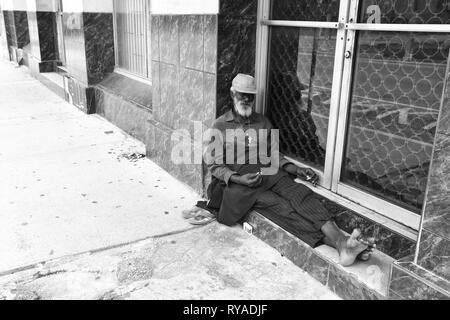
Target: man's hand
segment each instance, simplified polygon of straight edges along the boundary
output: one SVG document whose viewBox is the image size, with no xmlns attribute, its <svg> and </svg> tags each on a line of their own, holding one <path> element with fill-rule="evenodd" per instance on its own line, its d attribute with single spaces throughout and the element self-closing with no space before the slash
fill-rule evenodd
<svg viewBox="0 0 450 320">
<path fill-rule="evenodd" d="M 259 174 L 248 174 L 241 176 L 235 175 L 231 177 L 231 180 L 235 183 L 243 185 L 252 188 L 256 188 L 260 186 L 263 180 L 262 176 Z"/>
<path fill-rule="evenodd" d="M 301 179 L 314 185 L 316 187 L 319 181 L 319 177 L 312 169 L 306 168 L 297 168 L 297 176 Z"/>
</svg>

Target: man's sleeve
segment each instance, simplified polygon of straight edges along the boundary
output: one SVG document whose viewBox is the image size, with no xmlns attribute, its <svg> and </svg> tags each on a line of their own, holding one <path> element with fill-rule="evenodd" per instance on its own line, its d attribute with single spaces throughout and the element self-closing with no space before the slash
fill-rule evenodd
<svg viewBox="0 0 450 320">
<path fill-rule="evenodd" d="M 238 174 L 229 168 L 225 163 L 225 147 L 222 135 L 215 137 L 211 137 L 211 140 L 209 142 L 209 147 L 214 143 L 215 145 L 220 146 L 220 152 L 216 153 L 216 149 L 210 150 L 206 148 L 205 152 L 207 152 L 207 160 L 208 158 L 207 164 L 208 168 L 213 176 L 220 180 L 224 182 L 228 185 L 232 175 Z M 220 132 L 215 122 L 213 128 L 216 132 Z M 215 143 L 214 139 L 221 139 Z"/>
</svg>

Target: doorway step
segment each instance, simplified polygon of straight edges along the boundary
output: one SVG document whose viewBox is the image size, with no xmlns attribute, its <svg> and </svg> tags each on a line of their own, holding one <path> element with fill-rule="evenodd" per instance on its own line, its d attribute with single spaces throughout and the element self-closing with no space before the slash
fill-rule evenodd
<svg viewBox="0 0 450 320">
<path fill-rule="evenodd" d="M 342 298 L 348 300 L 385 300 L 390 299 L 389 288 L 391 270 L 395 259 L 379 251 L 375 251 L 373 256 L 369 262 L 359 262 L 352 266 L 347 268 L 340 266 L 338 262 L 338 255 L 335 249 L 324 245 L 314 249 L 303 242 L 297 237 L 293 235 L 259 213 L 254 211 L 247 217 L 246 222 L 251 226 L 252 234 L 280 252 L 282 256 L 288 259 L 332 291 Z"/>
</svg>

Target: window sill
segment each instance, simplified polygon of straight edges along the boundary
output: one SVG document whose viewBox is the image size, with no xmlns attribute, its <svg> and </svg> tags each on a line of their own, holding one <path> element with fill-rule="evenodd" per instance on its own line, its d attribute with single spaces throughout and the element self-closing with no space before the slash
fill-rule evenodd
<svg viewBox="0 0 450 320">
<path fill-rule="evenodd" d="M 122 73 L 114 72 L 106 77 L 102 82 L 97 85 L 98 88 L 104 90 L 121 98 L 125 100 L 129 101 L 138 106 L 147 110 L 152 110 L 152 87 L 151 82 L 145 81 L 139 81 L 133 78 L 128 75 L 123 75 Z"/>
</svg>

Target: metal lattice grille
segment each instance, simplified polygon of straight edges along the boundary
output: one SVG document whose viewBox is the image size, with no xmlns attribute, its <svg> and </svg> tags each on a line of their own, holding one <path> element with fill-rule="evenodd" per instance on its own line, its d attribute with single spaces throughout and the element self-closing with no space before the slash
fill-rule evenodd
<svg viewBox="0 0 450 320">
<path fill-rule="evenodd" d="M 367 22 L 370 16 L 376 13 L 372 6 L 378 6 L 380 14 L 380 23 L 399 24 L 450 24 L 450 1 L 446 0 L 361 0 L 360 7 L 359 21 L 364 23 Z"/>
<path fill-rule="evenodd" d="M 383 198 L 420 213 L 423 203 L 434 140 L 446 73 L 447 61 L 450 44 L 449 34 L 441 34 L 382 32 L 361 32 L 358 37 L 358 46 L 353 85 L 350 125 L 348 134 L 346 158 L 344 160 L 343 181 L 357 186 Z"/>
<path fill-rule="evenodd" d="M 272 27 L 271 34 L 270 71 L 267 116 L 280 131 L 280 149 L 284 154 L 297 159 L 319 169 L 324 169 L 328 130 L 328 122 L 334 65 L 334 57 L 336 41 L 336 31 L 320 29 Z"/>
<path fill-rule="evenodd" d="M 338 17 L 340 2 L 339 0 L 271 0 L 272 7 L 271 14 L 271 20 L 281 20 L 304 21 L 338 21 Z"/>
<path fill-rule="evenodd" d="M 117 60 L 117 66 L 122 69 L 142 77 L 149 77 L 148 64 L 148 53 L 147 34 L 148 24 L 149 0 L 114 0 L 114 6 L 116 22 Z"/>
</svg>

